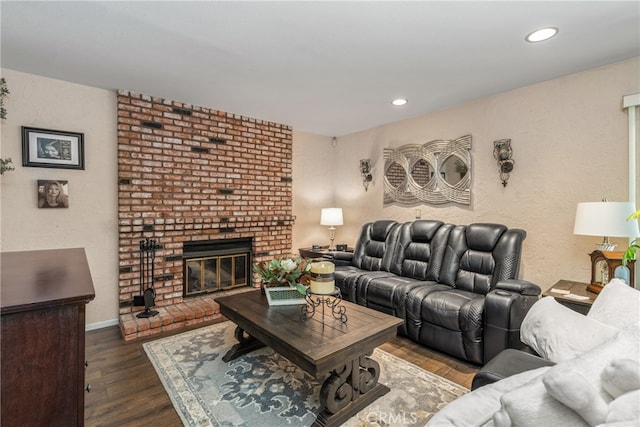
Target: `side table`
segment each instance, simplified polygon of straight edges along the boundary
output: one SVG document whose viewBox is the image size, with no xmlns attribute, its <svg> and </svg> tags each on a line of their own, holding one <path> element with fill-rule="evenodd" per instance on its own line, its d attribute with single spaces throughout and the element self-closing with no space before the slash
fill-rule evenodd
<svg viewBox="0 0 640 427">
<path fill-rule="evenodd" d="M 299 253 L 302 258 L 320 258 L 328 254 L 332 253 L 337 251 L 329 251 L 327 245 L 318 248 L 308 247 L 303 248 L 299 248 Z M 349 246 L 345 252 L 353 252 L 354 248 Z"/>
<path fill-rule="evenodd" d="M 587 290 L 588 283 L 578 282 L 566 280 L 560 280 L 542 294 L 543 297 L 552 296 L 560 303 L 575 311 L 586 315 L 598 295 Z"/>
</svg>

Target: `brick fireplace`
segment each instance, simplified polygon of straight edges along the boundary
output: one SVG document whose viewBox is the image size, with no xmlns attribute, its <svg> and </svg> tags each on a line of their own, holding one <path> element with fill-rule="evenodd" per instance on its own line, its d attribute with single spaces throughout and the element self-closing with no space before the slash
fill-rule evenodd
<svg viewBox="0 0 640 427">
<path fill-rule="evenodd" d="M 183 293 L 184 269 L 183 248 L 207 241 L 247 239 L 251 242 L 251 263 L 290 254 L 292 243 L 292 129 L 287 126 L 121 90 L 118 94 L 119 281 L 120 325 L 125 339 L 131 339 L 192 323 L 214 319 L 219 313 L 212 293 L 186 298 Z M 144 308 L 133 306 L 133 298 L 140 290 L 139 242 L 146 237 L 157 240 L 161 248 L 156 252 L 154 280 L 156 308 L 161 314 L 149 319 L 137 319 L 135 314 Z"/>
</svg>

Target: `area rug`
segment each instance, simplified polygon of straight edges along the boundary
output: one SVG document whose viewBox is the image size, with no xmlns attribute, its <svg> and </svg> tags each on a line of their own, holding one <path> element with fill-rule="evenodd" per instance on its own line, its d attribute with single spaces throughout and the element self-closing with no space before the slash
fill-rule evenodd
<svg viewBox="0 0 640 427">
<path fill-rule="evenodd" d="M 227 321 L 143 344 L 143 346 L 185 426 L 262 426 L 266 427 L 287 426 L 310 426 L 314 421 L 319 408 L 318 396 L 323 379 L 316 379 L 270 349 L 265 347 L 226 363 L 220 360 L 230 347 L 237 342 L 234 336 L 235 325 Z M 391 426 L 424 425 L 429 418 L 448 403 L 469 390 L 379 349 L 375 349 L 373 357 L 381 366 L 380 382 L 392 390 L 347 421 L 344 426 Z"/>
</svg>

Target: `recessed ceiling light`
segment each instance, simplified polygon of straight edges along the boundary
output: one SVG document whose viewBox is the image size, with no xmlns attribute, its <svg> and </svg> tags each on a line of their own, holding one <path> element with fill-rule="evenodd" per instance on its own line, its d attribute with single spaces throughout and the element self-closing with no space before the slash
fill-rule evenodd
<svg viewBox="0 0 640 427">
<path fill-rule="evenodd" d="M 555 27 L 546 27 L 548 28 L 543 28 L 535 31 L 527 35 L 525 38 L 526 41 L 532 43 L 543 41 L 548 39 L 554 36 L 558 33 L 559 29 Z"/>
<path fill-rule="evenodd" d="M 402 106 L 408 103 L 407 99 L 401 98 L 398 99 L 396 99 L 391 102 L 394 106 Z"/>
</svg>

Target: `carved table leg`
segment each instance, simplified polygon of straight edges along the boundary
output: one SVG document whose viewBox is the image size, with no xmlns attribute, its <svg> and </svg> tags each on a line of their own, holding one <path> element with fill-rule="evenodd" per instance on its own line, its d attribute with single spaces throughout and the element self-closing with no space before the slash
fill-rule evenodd
<svg viewBox="0 0 640 427">
<path fill-rule="evenodd" d="M 235 359 L 240 356 L 265 346 L 262 342 L 249 335 L 245 334 L 244 330 L 237 326 L 234 333 L 235 337 L 238 341 L 238 344 L 235 344 L 222 358 L 223 362 L 228 362 Z"/>
<path fill-rule="evenodd" d="M 334 370 L 324 382 L 320 391 L 320 399 L 321 409 L 313 426 L 331 426 L 340 425 L 377 399 L 390 391 L 388 387 L 378 383 L 380 368 L 379 364 L 374 360 L 369 358 L 372 351 L 349 362 L 341 368 Z"/>
</svg>

